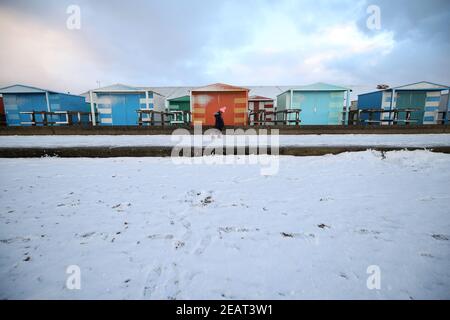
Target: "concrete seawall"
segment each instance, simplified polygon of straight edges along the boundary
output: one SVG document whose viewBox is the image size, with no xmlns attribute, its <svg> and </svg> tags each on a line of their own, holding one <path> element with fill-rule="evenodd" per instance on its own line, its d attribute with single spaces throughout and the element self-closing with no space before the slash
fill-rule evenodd
<svg viewBox="0 0 450 320">
<path fill-rule="evenodd" d="M 228 128 L 230 129 L 256 129 L 254 130 L 266 129 L 270 131 L 272 129 L 278 129 L 280 134 L 296 135 L 317 134 L 420 134 L 443 133 L 450 133 L 450 125 L 393 126 L 302 126 L 298 127 L 290 126 L 248 127 L 236 128 Z M 0 136 L 11 135 L 170 135 L 177 127 L 162 127 L 124 126 L 116 126 L 112 127 L 104 126 L 89 127 L 71 126 L 36 127 L 30 126 L 28 127 L 0 127 Z M 179 127 L 186 129 L 193 133 L 194 131 L 193 127 Z M 203 127 L 204 131 L 211 127 Z"/>
</svg>

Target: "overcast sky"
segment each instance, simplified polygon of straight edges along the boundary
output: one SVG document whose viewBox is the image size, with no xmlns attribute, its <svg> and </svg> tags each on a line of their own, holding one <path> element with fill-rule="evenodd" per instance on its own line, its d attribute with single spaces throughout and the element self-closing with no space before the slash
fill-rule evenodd
<svg viewBox="0 0 450 320">
<path fill-rule="evenodd" d="M 117 83 L 141 86 L 198 85 L 219 82 L 241 85 L 297 85 L 322 82 L 353 87 L 356 92 L 371 90 L 378 84 L 400 85 L 423 80 L 450 85 L 450 0 L 360 0 L 267 1 L 261 0 L 177 0 L 146 1 L 128 0 L 42 0 L 38 1 L 0 0 L 0 87 L 17 83 L 63 91 L 80 93 L 97 86 L 97 80 L 102 86 Z M 67 7 L 74 4 L 80 7 L 81 29 L 67 29 Z M 367 9 L 371 4 L 380 7 L 380 30 L 367 28 L 367 19 L 374 21 Z"/>
</svg>

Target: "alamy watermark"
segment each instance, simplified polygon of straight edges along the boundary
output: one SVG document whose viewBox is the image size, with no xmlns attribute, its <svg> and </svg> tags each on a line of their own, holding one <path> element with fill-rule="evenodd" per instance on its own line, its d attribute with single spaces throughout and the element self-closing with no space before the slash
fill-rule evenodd
<svg viewBox="0 0 450 320">
<path fill-rule="evenodd" d="M 80 30 L 81 28 L 81 10 L 80 6 L 72 4 L 67 7 L 66 12 L 69 15 L 66 21 L 66 25 L 67 29 L 72 30 Z"/>
<path fill-rule="evenodd" d="M 66 272 L 69 275 L 66 280 L 66 288 L 70 290 L 81 290 L 81 270 L 79 266 L 77 265 L 71 265 L 67 267 Z"/>
<path fill-rule="evenodd" d="M 274 175 L 278 173 L 279 169 L 279 129 L 270 130 L 270 135 L 266 129 L 257 130 L 253 129 L 227 129 L 224 135 L 216 129 L 208 129 L 203 133 L 202 126 L 196 124 L 194 127 L 194 133 L 192 136 L 189 130 L 180 128 L 173 131 L 171 139 L 175 144 L 172 150 L 171 156 L 173 164 L 208 164 L 219 165 L 242 164 L 260 165 L 260 171 L 261 175 Z"/>
<path fill-rule="evenodd" d="M 366 284 L 368 289 L 371 290 L 375 290 L 373 289 L 380 290 L 381 288 L 381 270 L 379 266 L 377 265 L 371 265 L 369 266 L 368 266 L 366 271 L 369 276 L 367 279 Z"/>
<path fill-rule="evenodd" d="M 369 5 L 366 10 L 366 13 L 369 15 L 366 21 L 366 25 L 369 30 L 380 30 L 381 28 L 381 10 L 379 6 L 375 5 Z"/>
</svg>

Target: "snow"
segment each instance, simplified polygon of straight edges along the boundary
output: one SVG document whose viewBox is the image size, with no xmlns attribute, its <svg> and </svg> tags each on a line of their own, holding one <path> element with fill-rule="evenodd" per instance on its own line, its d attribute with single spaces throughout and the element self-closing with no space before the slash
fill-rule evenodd
<svg viewBox="0 0 450 320">
<path fill-rule="evenodd" d="M 169 158 L 134 158 L 74 159 L 68 158 L 0 159 L 0 299 L 142 299 L 353 299 L 450 299 L 450 156 L 426 151 L 400 151 L 383 153 L 366 151 L 316 157 L 280 157 L 280 172 L 275 176 L 261 176 L 257 165 L 174 165 Z M 75 264 L 81 269 L 81 290 L 66 289 L 66 268 Z M 369 290 L 366 284 L 368 277 L 367 268 L 374 265 L 380 268 L 380 289 Z"/>
<path fill-rule="evenodd" d="M 368 146 L 376 147 L 377 146 L 398 147 L 421 147 L 419 148 L 442 146 L 450 146 L 450 134 L 360 134 L 356 135 L 350 134 L 338 134 L 334 135 L 279 135 L 279 142 L 281 146 Z M 182 136 L 158 135 L 115 135 L 111 136 L 105 135 L 64 135 L 60 136 L 54 135 L 49 136 L 0 136 L 0 147 L 17 147 L 21 148 L 34 147 L 75 147 L 98 146 L 125 147 L 123 146 L 172 146 L 179 143 Z M 249 139 L 245 140 L 245 136 L 239 135 L 235 139 L 238 145 L 249 144 L 251 145 L 257 143 Z M 235 140 L 227 141 L 225 136 L 220 138 L 214 137 L 214 143 L 228 145 Z M 210 143 L 212 137 L 208 136 L 203 136 L 203 145 Z"/>
</svg>

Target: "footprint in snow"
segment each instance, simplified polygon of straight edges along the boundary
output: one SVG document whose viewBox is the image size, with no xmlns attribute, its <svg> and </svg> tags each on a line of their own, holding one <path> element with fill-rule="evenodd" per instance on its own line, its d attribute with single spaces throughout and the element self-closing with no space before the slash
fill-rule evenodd
<svg viewBox="0 0 450 320">
<path fill-rule="evenodd" d="M 112 209 L 116 209 L 119 212 L 123 212 L 125 207 L 130 207 L 131 205 L 131 203 L 119 203 L 121 204 L 117 204 L 111 207 Z"/>
<path fill-rule="evenodd" d="M 193 190 L 187 192 L 186 195 L 184 202 L 192 203 L 190 204 L 193 206 L 202 206 L 204 207 L 210 204 L 214 201 L 212 197 L 212 191 L 205 192 L 201 192 Z"/>
<path fill-rule="evenodd" d="M 185 242 L 181 241 L 176 241 L 174 244 L 174 248 L 177 250 L 185 246 Z"/>
<path fill-rule="evenodd" d="M 364 234 L 373 234 L 377 235 L 381 233 L 381 232 L 374 230 L 361 229 L 357 231 L 359 232 L 357 233 Z"/>
<path fill-rule="evenodd" d="M 318 240 L 316 239 L 315 235 L 311 233 L 307 234 L 301 233 L 293 233 L 281 232 L 282 237 L 287 238 L 300 238 L 305 241 L 311 244 L 318 244 Z"/>
<path fill-rule="evenodd" d="M 284 237 L 293 238 L 295 237 L 293 233 L 280 232 L 282 233 L 280 234 Z"/>
<path fill-rule="evenodd" d="M 88 238 L 95 234 L 95 232 L 88 232 L 86 233 L 85 233 L 81 235 L 79 236 L 83 238 Z"/>
<path fill-rule="evenodd" d="M 224 233 L 238 232 L 236 233 L 245 233 L 250 232 L 250 229 L 243 227 L 232 227 L 228 226 L 226 227 L 219 227 L 218 230 L 218 232 L 221 239 Z M 258 227 L 255 231 L 259 231 Z"/>
<path fill-rule="evenodd" d="M 432 237 L 437 240 L 440 240 L 445 241 L 449 240 L 448 236 L 440 234 L 433 234 Z"/>
<path fill-rule="evenodd" d="M 206 206 L 211 203 L 213 202 L 212 196 L 207 196 L 207 197 L 201 200 L 201 204 L 204 206 Z"/>
<path fill-rule="evenodd" d="M 432 254 L 428 253 L 420 253 L 420 256 L 430 258 L 434 258 L 434 256 Z"/>
<path fill-rule="evenodd" d="M 1 239 L 0 242 L 1 243 L 9 244 L 17 241 L 24 242 L 28 242 L 32 240 L 30 238 L 20 237 L 14 237 L 16 238 L 5 239 Z"/>
<path fill-rule="evenodd" d="M 173 239 L 174 236 L 171 234 L 164 235 L 160 234 L 151 234 L 153 235 L 149 235 L 148 238 L 153 240 L 160 239 L 167 239 L 165 240 Z"/>
<path fill-rule="evenodd" d="M 208 235 L 201 240 L 199 245 L 195 251 L 195 255 L 201 255 L 209 245 L 210 244 L 212 239 L 210 235 Z"/>
<path fill-rule="evenodd" d="M 159 266 L 154 268 L 154 269 L 150 271 L 146 278 L 143 294 L 144 297 L 148 297 L 152 296 L 152 295 L 155 290 L 157 286 L 158 281 L 161 276 L 162 272 L 162 270 L 161 266 Z"/>
</svg>

